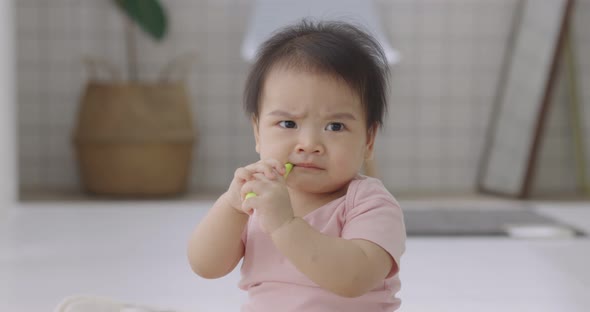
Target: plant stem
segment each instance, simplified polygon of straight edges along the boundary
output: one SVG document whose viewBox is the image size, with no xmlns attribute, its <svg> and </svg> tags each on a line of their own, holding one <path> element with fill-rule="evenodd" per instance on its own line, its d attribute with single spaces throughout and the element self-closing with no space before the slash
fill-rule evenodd
<svg viewBox="0 0 590 312">
<path fill-rule="evenodd" d="M 128 79 L 131 81 L 137 81 L 138 77 L 137 64 L 137 45 L 133 21 L 127 17 L 125 19 L 126 24 L 125 35 L 126 50 Z"/>
</svg>

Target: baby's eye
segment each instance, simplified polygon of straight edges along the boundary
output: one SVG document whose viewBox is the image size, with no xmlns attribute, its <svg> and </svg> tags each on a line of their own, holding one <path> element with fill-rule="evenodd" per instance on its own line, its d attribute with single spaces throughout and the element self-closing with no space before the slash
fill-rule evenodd
<svg viewBox="0 0 590 312">
<path fill-rule="evenodd" d="M 280 127 L 291 129 L 296 128 L 296 126 L 297 126 L 295 122 L 291 120 L 287 120 L 283 121 L 280 121 L 279 124 Z"/>
<path fill-rule="evenodd" d="M 335 122 L 331 122 L 333 123 L 329 123 L 326 127 L 326 130 L 331 131 L 337 131 L 335 132 L 343 131 L 345 127 L 343 123 Z"/>
</svg>

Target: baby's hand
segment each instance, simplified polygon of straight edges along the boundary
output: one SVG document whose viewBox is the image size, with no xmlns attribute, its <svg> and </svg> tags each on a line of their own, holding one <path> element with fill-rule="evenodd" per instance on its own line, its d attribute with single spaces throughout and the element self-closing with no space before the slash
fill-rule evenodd
<svg viewBox="0 0 590 312">
<path fill-rule="evenodd" d="M 244 200 L 245 196 L 241 191 L 245 183 L 255 179 L 254 174 L 261 174 L 269 179 L 273 180 L 285 173 L 285 168 L 278 161 L 270 159 L 272 160 L 259 161 L 250 165 L 236 169 L 233 179 L 228 190 L 224 195 L 230 206 L 232 207 L 241 213 L 247 214 L 251 214 L 253 210 L 244 210 L 242 204 Z"/>
<path fill-rule="evenodd" d="M 260 223 L 263 229 L 267 234 L 271 234 L 282 225 L 293 219 L 294 215 L 287 187 L 283 176 L 284 170 L 278 173 L 272 178 L 265 174 L 259 173 L 254 174 L 255 179 L 250 180 L 243 185 L 241 192 L 242 196 L 251 192 L 256 193 L 257 196 L 246 198 L 242 203 L 242 210 L 247 212 L 255 210 Z"/>
</svg>

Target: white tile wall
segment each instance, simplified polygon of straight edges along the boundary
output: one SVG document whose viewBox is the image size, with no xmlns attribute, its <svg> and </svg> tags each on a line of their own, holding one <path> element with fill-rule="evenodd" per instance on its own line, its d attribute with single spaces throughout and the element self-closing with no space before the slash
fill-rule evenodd
<svg viewBox="0 0 590 312">
<path fill-rule="evenodd" d="M 386 32 L 394 46 L 402 53 L 402 62 L 393 68 L 389 115 L 385 128 L 379 135 L 376 155 L 382 180 L 393 192 L 474 192 L 479 161 L 516 0 L 378 0 Z M 81 0 L 18 0 L 17 5 L 18 66 L 19 167 L 21 187 L 72 190 L 80 189 L 75 164 L 70 147 L 70 138 L 79 97 L 88 77 L 81 60 L 88 55 L 104 59 L 123 70 L 125 64 L 121 17 L 109 1 Z M 191 178 L 191 191 L 219 191 L 226 187 L 236 167 L 256 160 L 250 126 L 242 111 L 241 94 L 248 67 L 240 58 L 239 51 L 252 0 L 205 1 L 171 0 L 165 2 L 171 20 L 169 37 L 157 44 L 142 35 L 139 42 L 141 78 L 154 80 L 163 66 L 174 56 L 196 50 L 198 57 L 188 77 L 195 121 L 199 130 L 200 140 L 195 152 Z M 558 96 L 551 112 L 550 123 L 543 146 L 535 188 L 536 192 L 570 192 L 574 190 L 571 144 L 571 133 L 563 130 L 568 122 L 564 96 Z M 590 0 L 578 0 L 575 17 L 576 40 L 580 79 L 579 88 L 584 104 L 590 101 L 590 77 Z M 584 109 L 586 133 L 590 134 L 590 109 Z M 590 136 L 586 135 L 587 157 L 590 161 Z"/>
</svg>

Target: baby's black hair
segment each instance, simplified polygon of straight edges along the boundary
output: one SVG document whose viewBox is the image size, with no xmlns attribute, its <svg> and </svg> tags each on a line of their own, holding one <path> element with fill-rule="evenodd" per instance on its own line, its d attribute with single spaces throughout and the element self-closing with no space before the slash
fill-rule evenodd
<svg viewBox="0 0 590 312">
<path fill-rule="evenodd" d="M 383 117 L 387 110 L 387 95 L 389 72 L 389 68 L 383 49 L 373 37 L 363 30 L 348 23 L 335 21 L 323 22 L 315 22 L 305 19 L 297 24 L 280 29 L 263 44 L 259 50 L 254 64 L 247 79 L 244 92 L 244 106 L 247 113 L 255 118 L 259 118 L 259 103 L 265 80 L 270 71 L 277 65 L 330 75 L 342 80 L 358 94 L 361 100 L 366 116 L 367 127 L 380 127 L 383 123 Z"/>
</svg>

